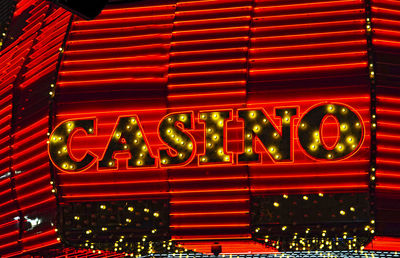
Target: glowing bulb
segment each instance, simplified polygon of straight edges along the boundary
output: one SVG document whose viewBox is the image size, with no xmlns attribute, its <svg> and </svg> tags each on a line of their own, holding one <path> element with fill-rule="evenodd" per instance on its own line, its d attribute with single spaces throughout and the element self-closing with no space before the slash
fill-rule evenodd
<svg viewBox="0 0 400 258">
<path fill-rule="evenodd" d="M 287 226 L 284 226 L 281 228 L 283 232 L 284 231 L 287 229 Z"/>
<path fill-rule="evenodd" d="M 341 210 L 340 213 L 341 215 L 345 215 L 346 214 L 344 210 Z"/>
<path fill-rule="evenodd" d="M 128 206 L 128 211 L 133 212 L 134 210 L 134 208 L 130 206 L 129 208 Z"/>
<path fill-rule="evenodd" d="M 159 217 L 159 213 L 156 212 L 154 213 L 153 214 L 154 217 Z"/>
<path fill-rule="evenodd" d="M 279 207 L 281 205 L 277 202 L 275 202 L 272 204 L 276 207 Z"/>
<path fill-rule="evenodd" d="M 288 199 L 288 195 L 284 194 L 283 197 L 283 198 Z"/>
<path fill-rule="evenodd" d="M 304 201 L 305 200 L 308 200 L 308 196 L 303 196 Z"/>
<path fill-rule="evenodd" d="M 104 210 L 106 209 L 106 205 L 100 205 L 100 208 Z"/>
</svg>

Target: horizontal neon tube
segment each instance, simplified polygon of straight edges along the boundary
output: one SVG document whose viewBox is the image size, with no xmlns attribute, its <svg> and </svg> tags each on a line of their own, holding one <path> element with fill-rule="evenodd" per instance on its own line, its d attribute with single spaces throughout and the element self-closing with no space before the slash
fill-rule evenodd
<svg viewBox="0 0 400 258">
<path fill-rule="evenodd" d="M 78 59 L 63 61 L 62 63 L 65 71 L 69 68 L 65 68 L 72 65 L 85 66 L 91 65 L 108 64 L 114 64 L 112 65 L 118 64 L 120 65 L 127 62 L 147 62 L 152 59 L 154 60 L 158 60 L 168 62 L 169 56 L 167 55 L 163 55 L 149 54 L 147 55 L 137 55 L 133 57 L 129 56 L 120 57 L 116 57 L 89 59 Z M 114 68 L 117 69 L 119 68 Z"/>
<path fill-rule="evenodd" d="M 330 48 L 351 47 L 363 46 L 366 44 L 366 40 L 353 40 L 351 41 L 344 41 L 329 43 L 315 43 L 298 45 L 282 46 L 274 46 L 266 48 L 252 48 L 249 50 L 250 54 L 266 53 L 271 52 L 273 53 L 278 51 L 291 50 L 300 50 L 298 51 L 304 50 L 320 48 L 325 48 L 323 49 Z"/>
<path fill-rule="evenodd" d="M 253 8 L 250 6 L 245 6 L 241 7 L 229 7 L 202 9 L 193 10 L 187 11 L 177 11 L 175 12 L 175 16 L 181 19 L 185 18 L 186 16 L 189 20 L 192 17 L 201 16 L 209 14 L 223 14 L 228 13 L 230 14 L 236 12 L 241 12 L 245 13 L 250 12 Z M 178 2 L 177 6 L 178 10 L 180 5 Z"/>
<path fill-rule="evenodd" d="M 214 89 L 220 87 L 245 87 L 247 83 L 247 81 L 243 80 L 241 81 L 233 81 L 213 82 L 196 83 L 184 84 L 168 84 L 168 88 L 171 89 L 176 89 L 183 88 L 187 89 L 191 88 L 195 89 L 198 88 L 206 89 L 204 88 L 210 88 Z"/>
<path fill-rule="evenodd" d="M 259 70 L 250 70 L 250 75 L 267 75 L 276 74 L 289 73 L 295 71 L 300 71 L 304 72 L 317 71 L 317 72 L 322 71 L 327 71 L 332 70 L 336 71 L 339 70 L 343 70 L 355 68 L 362 68 L 367 66 L 367 62 L 365 61 L 366 62 L 346 63 L 344 64 L 326 65 L 307 66 L 303 67 L 290 67 L 273 69 Z"/>
<path fill-rule="evenodd" d="M 102 19 L 98 18 L 98 19 L 90 21 L 81 21 L 83 20 L 73 22 L 73 30 L 78 30 L 83 27 L 97 26 L 101 25 L 106 26 L 121 25 L 129 23 L 133 23 L 133 24 L 145 21 L 145 22 L 152 21 L 153 23 L 165 21 L 163 22 L 168 23 L 173 21 L 174 15 L 170 14 L 154 15 L 151 14 L 147 16 L 129 17 L 119 18 L 121 17 Z"/>
<path fill-rule="evenodd" d="M 172 204 L 177 205 L 181 205 L 199 203 L 205 204 L 212 203 L 221 203 L 238 202 L 248 202 L 251 200 L 247 199 L 224 199 L 200 200 L 175 200 L 173 199 L 169 202 Z"/>
<path fill-rule="evenodd" d="M 227 95 L 231 95 L 236 97 L 239 95 L 246 95 L 246 90 L 242 90 L 243 91 L 220 92 L 216 93 L 217 92 L 205 93 L 188 94 L 176 95 L 170 95 L 169 94 L 168 99 L 183 99 L 192 97 L 193 98 L 213 97 L 218 96 Z"/>
<path fill-rule="evenodd" d="M 247 31 L 251 28 L 248 26 L 240 26 L 238 27 L 227 27 L 217 28 L 201 29 L 187 30 L 177 31 L 173 31 L 172 33 L 174 37 L 195 35 L 206 34 L 213 34 L 217 33 L 232 32 Z"/>
<path fill-rule="evenodd" d="M 64 192 L 63 198 L 68 199 L 72 199 L 91 198 L 104 198 L 117 197 L 136 196 L 152 196 L 156 195 L 157 196 L 161 196 L 166 195 L 164 196 L 169 196 L 169 193 L 167 192 L 126 192 L 128 193 L 124 193 L 114 194 L 116 193 L 110 194 L 65 194 Z"/>
<path fill-rule="evenodd" d="M 189 72 L 173 73 L 169 74 L 169 78 L 175 79 L 176 78 L 188 77 L 192 76 L 211 75 L 218 75 L 237 74 L 245 74 L 247 71 L 247 69 L 235 69 L 231 70 L 217 70 L 209 71 L 193 72 Z"/>
<path fill-rule="evenodd" d="M 212 212 L 196 212 L 192 213 L 188 212 L 182 213 L 170 213 L 170 216 L 182 216 L 186 217 L 191 216 L 196 216 L 213 215 L 225 215 L 242 214 L 249 214 L 249 210 L 243 210 L 239 211 L 230 211 Z"/>
<path fill-rule="evenodd" d="M 331 190 L 348 189 L 367 189 L 368 187 L 368 183 L 366 180 L 365 184 L 361 185 L 353 185 L 355 184 L 349 185 L 344 184 L 340 185 L 322 185 L 318 186 L 310 185 L 301 185 L 293 187 L 288 186 L 284 187 L 280 187 L 260 188 L 256 188 L 252 187 L 250 192 L 259 192 L 261 191 L 266 192 L 275 191 L 280 190 L 278 191 L 285 190 L 302 190 L 303 192 L 307 192 L 309 191 L 304 191 L 304 189 L 316 190 L 321 189 Z"/>
<path fill-rule="evenodd" d="M 265 26 L 259 25 L 255 25 L 251 27 L 251 31 L 255 32 L 260 31 L 264 32 L 277 31 L 281 31 L 294 29 L 315 28 L 335 27 L 344 26 L 350 26 L 354 27 L 355 23 L 362 26 L 365 22 L 364 20 L 360 19 L 358 20 L 351 20 L 339 21 L 317 22 L 307 23 L 278 25 Z"/>
<path fill-rule="evenodd" d="M 228 64 L 233 63 L 243 63 L 247 62 L 247 59 L 245 58 L 237 58 L 233 59 L 220 59 L 214 60 L 194 61 L 187 61 L 170 63 L 169 66 L 171 68 L 184 68 L 188 66 L 193 66 L 212 65 L 220 65 L 228 63 Z"/>
<path fill-rule="evenodd" d="M 165 5 L 160 5 L 142 6 L 138 6 L 122 8 L 112 8 L 103 10 L 100 16 L 100 18 L 105 15 L 118 15 L 131 13 L 138 13 L 147 12 L 145 11 L 153 12 L 156 10 L 160 11 L 169 10 L 174 10 L 176 5 L 172 4 L 167 4 Z"/>
<path fill-rule="evenodd" d="M 129 67 L 124 67 L 106 68 L 102 69 L 84 70 L 70 71 L 66 71 L 60 72 L 61 77 L 62 76 L 80 76 L 84 75 L 87 76 L 94 75 L 92 76 L 99 75 L 108 74 L 110 75 L 114 73 L 121 73 L 125 72 L 128 73 L 132 73 L 132 76 L 135 76 L 135 73 L 150 72 L 162 72 L 167 70 L 167 66 L 166 65 L 164 66 L 157 66 Z"/>
<path fill-rule="evenodd" d="M 214 18 L 200 19 L 192 20 L 178 21 L 174 21 L 174 27 L 175 29 L 179 29 L 179 27 L 194 26 L 202 25 L 219 24 L 227 23 L 232 22 L 246 22 L 251 20 L 251 16 L 235 16 L 231 17 Z"/>
<path fill-rule="evenodd" d="M 129 77 L 127 78 L 105 79 L 99 80 L 97 79 L 81 81 L 70 81 L 66 82 L 60 81 L 57 84 L 58 86 L 63 87 L 71 87 L 76 86 L 78 87 L 83 85 L 88 86 L 94 86 L 99 87 L 99 84 L 105 84 L 114 85 L 120 83 L 125 83 L 127 84 L 136 82 L 138 83 L 143 82 L 147 82 L 149 81 L 155 83 L 162 83 L 166 82 L 167 78 L 156 78 L 152 77 L 144 78 L 135 78 Z"/>
<path fill-rule="evenodd" d="M 215 240 L 219 239 L 223 240 L 242 239 L 250 239 L 252 235 L 248 234 L 236 234 L 234 235 L 226 235 L 212 236 L 206 235 L 208 236 L 198 236 L 194 235 L 186 236 L 176 236 L 172 235 L 171 238 L 173 240 L 181 241 L 182 240 Z"/>
<path fill-rule="evenodd" d="M 277 5 L 265 7 L 261 7 L 264 9 L 270 9 L 278 11 L 295 9 L 297 10 L 303 8 L 325 7 L 344 6 L 358 4 L 360 5 L 364 2 L 361 0 L 339 0 L 335 1 L 322 1 L 306 3 L 290 3 L 281 5 Z"/>
<path fill-rule="evenodd" d="M 312 12 L 303 13 L 291 14 L 279 15 L 281 14 L 271 15 L 269 12 L 268 16 L 262 16 L 264 15 L 263 11 L 263 7 L 258 7 L 254 8 L 254 13 L 255 17 L 265 22 L 266 21 L 288 20 L 293 19 L 297 21 L 299 21 L 302 19 L 307 19 L 321 17 L 340 17 L 340 15 L 349 15 L 353 14 L 358 16 L 357 18 L 363 17 L 363 13 L 366 11 L 362 8 L 358 9 L 346 10 L 334 11 Z"/>
<path fill-rule="evenodd" d="M 400 10 L 391 9 L 379 7 L 373 6 L 371 8 L 372 12 L 378 13 L 382 13 L 387 14 L 400 16 Z"/>
<path fill-rule="evenodd" d="M 117 35 L 121 33 L 125 34 L 129 32 L 131 32 L 135 33 L 135 32 L 143 30 L 142 33 L 143 36 L 143 33 L 149 34 L 149 31 L 155 32 L 157 31 L 170 30 L 172 34 L 172 29 L 173 25 L 171 24 L 155 24 L 151 26 L 151 29 L 149 29 L 149 25 L 129 26 L 120 27 L 112 28 L 114 27 L 109 28 L 89 29 L 88 29 L 73 31 L 69 34 L 74 38 L 77 38 L 87 36 L 97 36 L 97 38 L 106 38 L 111 36 L 109 36 L 103 35 L 107 33 L 114 35 Z"/>
<path fill-rule="evenodd" d="M 157 34 L 157 33 L 150 33 L 145 35 L 131 36 L 120 37 L 104 38 L 93 39 L 79 40 L 72 40 L 67 42 L 68 47 L 69 46 L 84 46 L 90 44 L 95 44 L 93 45 L 108 43 L 112 43 L 131 42 L 137 45 L 139 40 L 153 40 L 156 35 L 158 36 L 159 39 L 168 39 L 172 36 L 170 35 L 162 35 L 164 34 L 158 35 Z"/>
<path fill-rule="evenodd" d="M 247 227 L 251 225 L 249 224 L 240 223 L 236 224 L 198 224 L 180 225 L 170 225 L 171 228 L 221 228 L 240 227 Z"/>
<path fill-rule="evenodd" d="M 248 42 L 249 38 L 248 36 L 244 36 L 242 37 L 234 37 L 206 39 L 178 41 L 174 41 L 170 43 L 172 45 L 170 46 L 176 47 L 190 45 L 201 45 L 213 43 L 213 44 L 218 43 L 238 42 L 244 41 Z"/>
<path fill-rule="evenodd" d="M 193 190 L 170 190 L 169 193 L 172 194 L 183 194 L 192 193 L 196 193 L 219 192 L 247 192 L 249 191 L 248 187 L 244 187 L 242 188 L 231 188 L 225 189 L 227 188 L 221 189 L 211 189 Z"/>
<path fill-rule="evenodd" d="M 353 52 L 342 52 L 332 53 L 320 54 L 300 55 L 281 56 L 277 57 L 263 57 L 258 59 L 252 58 L 257 61 L 259 61 L 258 60 L 266 63 L 271 62 L 275 62 L 297 60 L 319 59 L 326 58 L 336 58 L 355 57 L 359 57 L 366 56 L 367 52 L 368 51 L 355 51 Z"/>
<path fill-rule="evenodd" d="M 329 38 L 334 38 L 340 36 L 352 36 L 359 35 L 361 36 L 365 34 L 365 30 L 348 30 L 344 31 L 337 31 L 325 32 L 311 33 L 293 34 L 285 35 L 273 36 L 259 37 L 255 37 L 251 38 L 251 42 L 257 42 L 261 41 L 264 42 L 280 40 L 290 40 L 290 42 L 292 42 L 297 39 L 301 39 L 320 38 L 326 37 Z"/>
</svg>

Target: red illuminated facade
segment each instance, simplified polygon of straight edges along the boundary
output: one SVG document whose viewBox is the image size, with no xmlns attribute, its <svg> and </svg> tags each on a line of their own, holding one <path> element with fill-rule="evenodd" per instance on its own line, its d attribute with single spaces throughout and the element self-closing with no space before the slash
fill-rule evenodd
<svg viewBox="0 0 400 258">
<path fill-rule="evenodd" d="M 400 69 L 400 3 L 393 0 L 311 0 L 292 1 L 272 0 L 148 0 L 109 4 L 97 18 L 88 22 L 44 0 L 10 0 L 2 26 L 0 70 L 0 255 L 7 257 L 49 252 L 53 254 L 102 251 L 141 255 L 134 247 L 113 246 L 120 240 L 136 243 L 156 252 L 210 252 L 210 246 L 218 242 L 224 253 L 247 252 L 262 253 L 293 250 L 315 250 L 313 239 L 325 250 L 348 247 L 359 249 L 400 251 L 400 191 Z M 76 166 L 88 155 L 94 159 L 80 169 Z M 319 106 L 324 113 L 313 113 Z M 77 121 L 92 121 L 88 126 Z"/>
</svg>

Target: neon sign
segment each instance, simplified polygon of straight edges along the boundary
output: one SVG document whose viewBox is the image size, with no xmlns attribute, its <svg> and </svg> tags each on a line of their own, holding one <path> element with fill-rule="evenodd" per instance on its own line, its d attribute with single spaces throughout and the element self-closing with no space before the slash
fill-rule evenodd
<svg viewBox="0 0 400 258">
<path fill-rule="evenodd" d="M 197 166 L 211 166 L 223 164 L 238 165 L 242 164 L 263 163 L 261 152 L 255 149 L 256 142 L 261 143 L 264 152 L 268 154 L 270 160 L 276 163 L 293 161 L 294 135 L 298 136 L 299 144 L 306 155 L 315 160 L 329 160 L 334 161 L 344 159 L 357 152 L 364 139 L 364 125 L 360 117 L 354 109 L 346 105 L 337 103 L 324 103 L 312 107 L 303 114 L 296 125 L 292 119 L 298 116 L 298 108 L 275 108 L 274 116 L 281 120 L 281 126 L 277 126 L 263 108 L 228 110 L 200 111 L 198 115 L 198 122 L 204 125 L 204 150 L 197 150 L 197 145 L 191 130 L 195 130 L 195 113 L 191 111 L 167 114 L 160 122 L 158 128 L 158 136 L 165 146 L 159 149 L 157 156 L 152 152 L 143 130 L 139 117 L 135 115 L 119 117 L 102 156 L 98 157 L 88 149 L 83 157 L 79 159 L 75 157 L 71 147 L 72 140 L 78 131 L 82 131 L 87 135 L 95 136 L 97 131 L 95 118 L 64 121 L 55 128 L 50 136 L 48 150 L 51 161 L 59 170 L 67 172 L 81 172 L 97 164 L 98 171 L 118 169 L 118 163 L 115 154 L 120 153 L 129 153 L 128 168 L 165 168 L 173 166 L 184 166 L 197 159 Z M 233 121 L 234 111 L 238 121 L 243 121 L 243 131 L 242 151 L 237 153 L 229 153 L 227 147 L 227 121 Z M 324 141 L 322 129 L 325 120 L 330 117 L 335 119 L 339 131 L 334 146 L 327 146 Z"/>
</svg>

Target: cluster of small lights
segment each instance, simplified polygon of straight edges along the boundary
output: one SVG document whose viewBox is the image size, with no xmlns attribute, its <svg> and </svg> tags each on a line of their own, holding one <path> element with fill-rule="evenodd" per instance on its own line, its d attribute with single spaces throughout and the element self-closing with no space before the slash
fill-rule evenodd
<svg viewBox="0 0 400 258">
<path fill-rule="evenodd" d="M 229 112 L 210 112 L 206 113 L 200 113 L 200 120 L 205 122 L 205 155 L 199 157 L 201 163 L 228 163 L 232 161 L 231 157 L 232 156 L 226 153 L 226 143 L 224 138 L 225 130 L 225 124 L 227 119 L 229 119 Z"/>
<path fill-rule="evenodd" d="M 374 218 L 375 214 L 375 198 L 376 176 L 376 137 L 377 125 L 376 102 L 376 83 L 375 72 L 374 55 L 372 39 L 373 31 L 372 27 L 371 14 L 371 5 L 367 3 L 366 7 L 365 30 L 367 35 L 368 55 L 368 69 L 370 82 L 371 106 L 371 118 L 370 122 L 371 138 L 371 155 L 370 160 L 369 179 L 370 201 L 371 204 L 370 211 L 374 223 L 369 227 L 365 227 L 365 230 L 374 233 L 375 231 L 375 222 Z"/>
<path fill-rule="evenodd" d="M 160 158 L 161 166 L 173 165 L 180 164 L 187 162 L 191 158 L 193 153 L 195 150 L 194 143 L 190 137 L 182 131 L 182 127 L 177 127 L 182 124 L 185 129 L 192 129 L 192 113 L 183 113 L 181 114 L 171 114 L 160 123 L 159 131 L 162 140 L 166 143 L 176 151 L 176 155 L 172 155 L 166 150 L 160 150 Z"/>
<path fill-rule="evenodd" d="M 280 197 L 275 197 L 273 201 L 269 198 L 267 199 L 260 197 L 253 208 L 252 215 L 252 223 L 259 226 L 254 228 L 253 235 L 257 240 L 275 248 L 282 250 L 311 251 L 309 250 L 363 250 L 365 246 L 375 233 L 374 228 L 375 221 L 371 219 L 368 223 L 367 201 L 367 197 L 362 195 L 355 195 L 347 200 L 345 199 L 345 195 L 338 195 L 319 193 L 320 194 L 302 195 L 291 195 L 285 194 Z M 315 218 L 308 219 L 310 212 L 317 213 Z M 305 219 L 300 219 L 303 217 L 299 210 L 303 213 Z M 358 207 L 363 204 L 363 208 Z M 359 222 L 364 220 L 364 224 Z M 291 215 L 292 219 L 288 219 Z M 286 239 L 283 235 L 287 235 Z M 323 209 L 325 206 L 326 212 Z"/>
<path fill-rule="evenodd" d="M 359 145 L 363 131 L 362 124 L 357 115 L 345 106 L 337 104 L 327 104 L 315 108 L 304 116 L 300 122 L 299 127 L 299 136 L 300 142 L 307 153 L 316 158 L 327 159 L 332 159 L 341 158 L 353 152 Z M 339 133 L 340 137 L 335 146 L 331 149 L 326 148 L 323 143 L 321 132 L 321 124 L 326 115 L 333 115 L 339 122 Z"/>
<path fill-rule="evenodd" d="M 260 110 L 239 110 L 239 117 L 245 121 L 244 153 L 239 155 L 239 161 L 254 161 L 259 160 L 259 154 L 255 153 L 253 136 L 256 135 L 265 146 L 272 159 L 278 161 L 290 159 L 290 150 L 291 148 L 290 143 L 291 117 L 296 115 L 296 109 L 276 109 L 277 116 L 281 117 L 282 121 L 281 132 L 280 134 L 270 121 L 270 119 Z"/>
<path fill-rule="evenodd" d="M 151 155 L 145 138 L 139 124 L 137 117 L 120 117 L 119 120 L 110 140 L 102 160 L 99 161 L 99 167 L 104 168 L 115 168 L 117 165 L 117 161 L 113 158 L 114 152 L 128 152 L 131 154 L 131 158 L 128 161 L 128 166 L 132 167 L 153 166 L 155 159 Z"/>
<path fill-rule="evenodd" d="M 49 137 L 48 143 L 49 145 L 49 153 L 53 162 L 59 169 L 67 171 L 75 171 L 84 169 L 87 166 L 94 160 L 94 157 L 89 154 L 87 154 L 82 160 L 78 162 L 72 159 L 69 153 L 68 140 L 69 136 L 74 130 L 78 128 L 83 130 L 89 134 L 93 134 L 94 120 L 78 120 L 76 121 L 68 121 L 64 122 L 55 128 L 53 132 Z"/>
<path fill-rule="evenodd" d="M 117 252 L 129 256 L 139 257 L 159 253 L 181 253 L 188 250 L 181 248 L 174 242 L 169 240 L 168 225 L 169 225 L 168 218 L 168 205 L 166 201 L 143 201 L 117 202 L 91 203 L 73 203 L 64 206 L 63 213 L 63 238 L 68 244 L 78 248 L 83 248 L 97 252 Z"/>
<path fill-rule="evenodd" d="M 398 257 L 399 253 L 392 251 L 369 251 L 346 250 L 342 251 L 291 251 L 274 253 L 258 254 L 242 254 L 238 255 L 234 254 L 223 254 L 218 257 L 227 258 L 281 258 L 316 258 L 320 257 L 329 258 L 345 258 L 349 257 L 358 258 L 385 258 Z M 151 257 L 158 258 L 216 258 L 212 255 L 203 254 L 199 253 L 189 253 L 184 255 L 166 254 L 155 254 Z"/>
</svg>

